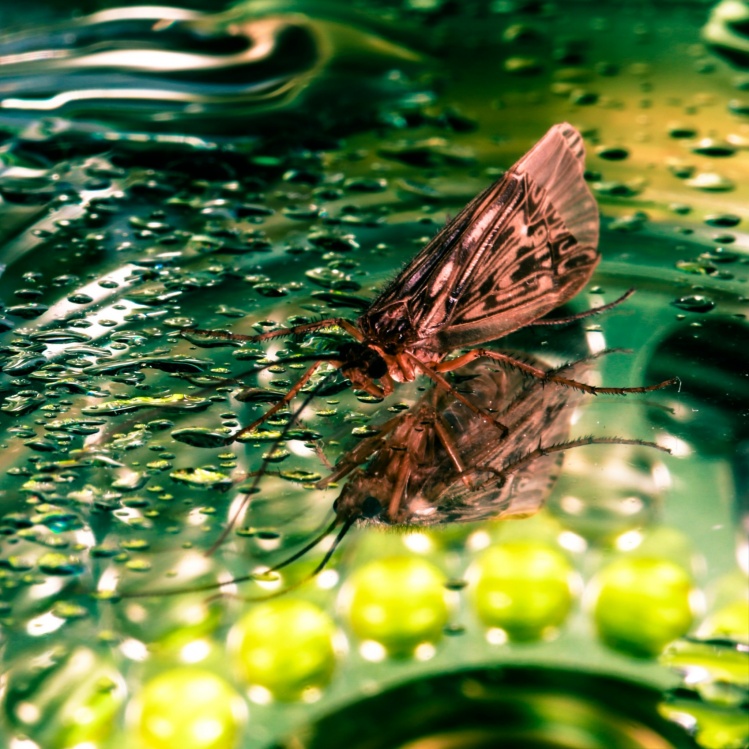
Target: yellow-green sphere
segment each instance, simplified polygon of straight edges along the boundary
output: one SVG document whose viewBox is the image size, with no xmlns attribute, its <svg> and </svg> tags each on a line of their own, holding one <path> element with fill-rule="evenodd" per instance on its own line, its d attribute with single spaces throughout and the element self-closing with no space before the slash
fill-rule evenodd
<svg viewBox="0 0 749 749">
<path fill-rule="evenodd" d="M 412 656 L 418 645 L 438 642 L 449 617 L 444 587 L 445 576 L 437 567 L 420 557 L 395 556 L 368 563 L 353 573 L 344 592 L 344 607 L 351 629 L 359 640 L 378 642 L 391 656 Z"/>
<path fill-rule="evenodd" d="M 489 547 L 481 554 L 472 567 L 469 577 L 474 581 L 472 596 L 478 617 L 486 626 L 503 630 L 510 639 L 524 641 L 539 639 L 546 633 L 558 627 L 566 620 L 574 601 L 573 587 L 574 570 L 564 554 L 551 545 L 535 541 L 513 541 Z"/>
<path fill-rule="evenodd" d="M 693 589 L 691 577 L 682 567 L 668 560 L 645 557 L 620 558 L 601 570 L 596 580 L 598 591 L 593 608 L 593 616 L 600 638 L 610 647 L 637 656 L 656 656 L 671 641 L 686 634 L 694 620 L 690 599 Z"/>
<path fill-rule="evenodd" d="M 259 686 L 275 699 L 288 701 L 301 699 L 312 690 L 318 690 L 328 684 L 335 668 L 336 658 L 334 647 L 335 624 L 323 610 L 311 603 L 291 598 L 284 598 L 263 603 L 253 608 L 237 623 L 230 636 L 231 648 L 236 656 L 236 666 L 242 679 L 250 686 Z"/>
<path fill-rule="evenodd" d="M 134 728 L 140 742 L 139 749 L 233 749 L 237 746 L 245 711 L 244 703 L 236 691 L 224 679 L 205 669 L 194 667 L 177 667 L 161 673 L 146 682 L 138 698 L 139 707 Z"/>
</svg>

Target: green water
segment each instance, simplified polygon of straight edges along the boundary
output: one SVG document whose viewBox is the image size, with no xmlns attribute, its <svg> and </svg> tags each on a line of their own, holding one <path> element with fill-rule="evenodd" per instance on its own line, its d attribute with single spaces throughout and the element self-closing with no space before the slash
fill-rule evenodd
<svg viewBox="0 0 749 749">
<path fill-rule="evenodd" d="M 699 35 L 710 11 L 706 4 L 414 3 L 364 5 L 271 3 L 195 19 L 160 36 L 147 23 L 117 28 L 60 11 L 63 30 L 89 33 L 92 53 L 118 37 L 121 49 L 189 50 L 203 56 L 179 73 L 122 59 L 116 69 L 92 62 L 64 35 L 14 16 L 27 30 L 0 50 L 0 247 L 2 450 L 0 578 L 4 689 L 0 735 L 13 747 L 203 747 L 322 746 L 331 721 L 356 727 L 359 700 L 406 682 L 408 694 L 383 697 L 386 713 L 417 701 L 399 745 L 429 735 L 428 715 L 445 695 L 429 678 L 465 669 L 510 667 L 529 680 L 530 725 L 551 726 L 560 714 L 558 673 L 580 672 L 568 698 L 582 711 L 561 746 L 591 746 L 612 706 L 589 696 L 598 689 L 629 694 L 638 720 L 669 746 L 740 747 L 745 740 L 746 603 L 749 424 L 746 207 L 749 193 L 743 75 L 703 47 Z M 107 600 L 114 594 L 186 590 L 229 580 L 285 559 L 328 521 L 337 490 L 311 487 L 327 470 L 314 444 L 333 462 L 373 427 L 416 401 L 427 385 L 404 386 L 383 403 L 340 387 L 312 400 L 275 454 L 248 508 L 243 502 L 274 436 L 232 442 L 231 435 L 259 415 L 304 372 L 307 358 L 336 344 L 330 334 L 243 347 L 178 334 L 185 325 L 252 333 L 317 317 L 356 317 L 384 284 L 462 205 L 524 153 L 554 122 L 575 124 L 586 138 L 588 180 L 602 211 L 601 265 L 569 310 L 582 312 L 636 288 L 636 294 L 611 312 L 564 330 L 541 328 L 509 336 L 500 346 L 562 361 L 610 346 L 631 351 L 604 357 L 593 376 L 604 385 L 639 386 L 678 376 L 681 386 L 645 396 L 586 398 L 571 433 L 657 441 L 673 453 L 613 444 L 570 451 L 544 511 L 532 519 L 407 534 L 352 530 L 322 576 L 267 604 L 241 600 L 273 592 L 275 583 L 246 581 L 222 596 L 205 593 Z M 250 40 L 268 42 L 255 64 L 231 67 L 224 57 Z M 301 581 L 324 555 L 318 547 L 283 573 L 281 586 Z M 29 51 L 52 48 L 77 50 L 67 64 Z M 503 738 L 546 747 L 542 729 Z M 237 511 L 241 518 L 215 553 L 205 556 Z M 285 361 L 249 376 L 269 353 Z M 237 382 L 262 391 L 242 403 Z M 287 423 L 283 414 L 264 425 L 273 434 Z M 534 690 L 555 695 L 547 712 Z M 474 742 L 499 739 L 482 726 Z M 152 86 L 161 98 L 136 94 Z"/>
</svg>

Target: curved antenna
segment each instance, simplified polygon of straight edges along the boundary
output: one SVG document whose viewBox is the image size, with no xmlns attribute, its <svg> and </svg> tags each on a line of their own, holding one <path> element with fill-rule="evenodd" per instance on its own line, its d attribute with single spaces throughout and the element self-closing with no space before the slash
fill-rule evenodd
<svg viewBox="0 0 749 749">
<path fill-rule="evenodd" d="M 243 601 L 250 602 L 260 602 L 270 600 L 279 597 L 299 588 L 313 579 L 325 568 L 342 541 L 343 539 L 361 516 L 357 515 L 349 518 L 345 520 L 331 547 L 325 554 L 323 558 L 313 571 L 293 584 L 274 592 L 259 596 L 234 596 Z M 286 560 L 282 563 L 272 568 L 267 572 L 275 572 L 301 555 L 297 552 L 292 559 Z M 328 529 L 332 530 L 340 519 L 337 517 L 333 524 Z"/>
<path fill-rule="evenodd" d="M 244 492 L 244 497 L 241 502 L 216 540 L 204 554 L 210 557 L 221 546 L 237 523 L 240 517 L 247 507 L 267 468 L 276 449 L 280 445 L 295 423 L 296 419 L 323 387 L 327 385 L 329 380 L 336 376 L 339 371 L 335 370 L 324 378 L 321 383 L 306 396 L 299 407 L 291 414 L 291 418 L 287 421 L 278 437 L 271 443 L 270 448 L 260 467 L 255 478 L 248 491 Z"/>
<path fill-rule="evenodd" d="M 287 558 L 277 564 L 262 572 L 255 572 L 236 577 L 226 582 L 207 583 L 203 585 L 180 589 L 160 589 L 120 594 L 117 598 L 142 598 L 162 596 L 169 596 L 212 591 L 226 586 L 249 581 L 263 581 L 264 577 L 284 568 L 296 561 L 324 540 L 336 527 L 340 522 L 340 517 L 336 516 L 332 522 L 318 535 L 303 547 Z M 259 601 L 270 600 L 300 587 L 316 577 L 327 565 L 342 541 L 359 518 L 358 514 L 349 518 L 344 521 L 330 548 L 316 566 L 313 571 L 295 583 L 280 590 L 260 596 L 254 597 L 236 596 L 246 601 Z"/>
</svg>

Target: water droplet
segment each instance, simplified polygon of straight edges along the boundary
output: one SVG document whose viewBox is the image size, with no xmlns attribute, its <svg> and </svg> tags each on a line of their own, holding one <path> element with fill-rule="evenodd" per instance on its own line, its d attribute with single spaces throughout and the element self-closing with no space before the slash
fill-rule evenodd
<svg viewBox="0 0 749 749">
<path fill-rule="evenodd" d="M 611 161 L 619 161 L 627 159 L 629 156 L 629 150 L 623 147 L 612 147 L 602 146 L 596 149 L 596 155 L 600 158 Z"/>
<path fill-rule="evenodd" d="M 687 180 L 686 184 L 691 187 L 705 191 L 712 192 L 721 192 L 733 190 L 735 186 L 734 182 L 722 175 L 712 172 L 702 172 L 697 174 L 692 178 Z"/>
<path fill-rule="evenodd" d="M 570 94 L 569 100 L 571 104 L 581 106 L 589 106 L 595 104 L 599 101 L 599 95 L 592 91 L 585 89 L 575 89 Z"/>
<path fill-rule="evenodd" d="M 6 312 L 10 315 L 20 317 L 26 319 L 32 319 L 44 313 L 49 309 L 47 305 L 40 303 L 31 303 L 23 305 L 17 305 L 7 308 Z"/>
<path fill-rule="evenodd" d="M 51 552 L 42 555 L 39 559 L 37 564 L 40 570 L 46 574 L 63 576 L 80 574 L 86 570 L 78 557 L 55 552 Z"/>
<path fill-rule="evenodd" d="M 47 361 L 45 357 L 36 354 L 20 353 L 6 360 L 2 367 L 2 371 L 9 375 L 17 376 L 27 374 L 44 365 Z"/>
<path fill-rule="evenodd" d="M 727 214 L 714 214 L 708 215 L 705 219 L 705 223 L 710 226 L 725 228 L 731 228 L 737 226 L 741 221 L 741 217 L 734 214 Z"/>
<path fill-rule="evenodd" d="M 4 413 L 20 416 L 31 411 L 45 403 L 47 399 L 40 393 L 35 390 L 19 390 L 21 391 L 7 397 L 0 409 Z"/>
<path fill-rule="evenodd" d="M 715 302 L 709 298 L 701 295 L 692 295 L 678 298 L 672 302 L 672 305 L 686 311 L 701 313 L 706 313 L 715 308 Z"/>
<path fill-rule="evenodd" d="M 387 189 L 387 180 L 383 178 L 374 178 L 358 177 L 349 179 L 344 182 L 344 188 L 352 192 L 370 193 L 377 192 L 381 192 Z"/>
<path fill-rule="evenodd" d="M 210 406 L 210 400 L 202 398 L 177 393 L 160 397 L 149 397 L 141 396 L 128 399 L 119 399 L 106 402 L 93 406 L 83 408 L 82 413 L 87 414 L 112 416 L 145 408 L 172 408 L 180 410 L 199 410 Z"/>
<path fill-rule="evenodd" d="M 281 431 L 277 430 L 253 430 L 238 437 L 236 441 L 241 443 L 256 442 L 274 442 L 280 439 L 281 435 Z"/>
<path fill-rule="evenodd" d="M 749 115 L 749 102 L 745 99 L 734 98 L 729 100 L 727 104 L 728 111 L 734 115 L 743 116 Z"/>
<path fill-rule="evenodd" d="M 120 543 L 121 548 L 128 551 L 145 551 L 150 548 L 150 544 L 144 539 L 137 538 L 133 539 L 122 540 Z"/>
<path fill-rule="evenodd" d="M 620 197 L 633 197 L 640 193 L 645 186 L 638 181 L 635 181 L 627 183 L 618 181 L 599 181 L 591 183 L 591 186 L 596 194 L 603 196 Z"/>
<path fill-rule="evenodd" d="M 403 163 L 418 167 L 434 167 L 446 164 L 466 165 L 474 163 L 476 159 L 473 150 L 452 144 L 444 138 L 435 137 L 422 140 L 415 140 L 405 139 L 382 145 L 378 151 L 381 156 L 399 161 Z"/>
<path fill-rule="evenodd" d="M 229 429 L 212 430 L 205 428 L 193 427 L 173 431 L 171 434 L 172 438 L 179 442 L 200 448 L 210 448 L 223 447 L 230 444 L 234 441 L 233 434 Z"/>
<path fill-rule="evenodd" d="M 184 483 L 198 488 L 213 489 L 223 491 L 231 487 L 232 481 L 229 476 L 221 472 L 200 468 L 185 468 L 173 471 L 169 474 L 172 479 L 180 483 Z"/>
<path fill-rule="evenodd" d="M 692 177 L 695 172 L 695 166 L 692 164 L 681 159 L 675 158 L 667 159 L 667 165 L 668 169 L 673 175 L 679 179 L 687 179 Z"/>
<path fill-rule="evenodd" d="M 310 220 L 316 218 L 319 214 L 320 210 L 319 207 L 314 204 L 307 205 L 291 206 L 283 208 L 283 213 L 286 217 L 297 220 Z"/>
<path fill-rule="evenodd" d="M 152 566 L 148 561 L 144 560 L 130 560 L 125 563 L 125 567 L 129 570 L 135 572 L 146 572 L 151 570 Z"/>
<path fill-rule="evenodd" d="M 715 267 L 707 262 L 695 260 L 681 260 L 676 262 L 675 267 L 682 272 L 694 275 L 711 275 L 716 271 Z"/>
<path fill-rule="evenodd" d="M 668 133 L 671 138 L 678 139 L 691 139 L 696 137 L 697 133 L 696 129 L 692 127 L 678 123 L 671 125 L 668 130 Z"/>
<path fill-rule="evenodd" d="M 346 292 L 333 290 L 327 291 L 316 291 L 312 292 L 311 296 L 316 299 L 327 302 L 332 307 L 352 308 L 362 310 L 367 309 L 370 305 L 370 301 L 366 299 Z"/>
<path fill-rule="evenodd" d="M 241 218 L 248 217 L 265 217 L 273 215 L 275 211 L 273 209 L 263 205 L 251 203 L 246 203 L 237 207 L 236 210 L 237 216 Z"/>
<path fill-rule="evenodd" d="M 68 301 L 74 304 L 78 304 L 82 305 L 89 304 L 94 301 L 92 297 L 86 294 L 82 293 L 77 293 L 69 296 L 67 298 Z"/>
<path fill-rule="evenodd" d="M 259 283 L 254 285 L 253 288 L 255 292 L 262 296 L 273 298 L 286 296 L 289 292 L 288 289 L 281 285 L 276 283 L 269 283 Z"/>
<path fill-rule="evenodd" d="M 704 260 L 716 263 L 728 264 L 738 261 L 740 256 L 733 252 L 728 251 L 723 248 L 718 247 L 712 250 L 700 254 L 700 258 Z"/>
<path fill-rule="evenodd" d="M 359 245 L 352 234 L 341 235 L 323 231 L 315 231 L 308 234 L 308 240 L 313 246 L 328 252 L 348 252 L 359 249 Z"/>
<path fill-rule="evenodd" d="M 281 471 L 280 474 L 282 478 L 290 481 L 306 483 L 313 483 L 319 481 L 322 477 L 322 475 L 318 473 L 299 469 L 297 470 Z"/>
<path fill-rule="evenodd" d="M 288 450 L 281 448 L 277 448 L 271 452 L 266 452 L 262 454 L 263 460 L 272 463 L 278 463 L 284 460 L 289 457 L 290 453 Z"/>
<path fill-rule="evenodd" d="M 730 143 L 712 138 L 704 138 L 692 147 L 692 152 L 699 155 L 713 157 L 726 157 L 734 155 L 736 150 Z"/>
<path fill-rule="evenodd" d="M 327 267 L 320 267 L 311 269 L 305 272 L 306 277 L 315 283 L 322 287 L 340 290 L 357 290 L 361 287 L 357 282 L 352 280 L 348 275 L 339 270 Z"/>
</svg>

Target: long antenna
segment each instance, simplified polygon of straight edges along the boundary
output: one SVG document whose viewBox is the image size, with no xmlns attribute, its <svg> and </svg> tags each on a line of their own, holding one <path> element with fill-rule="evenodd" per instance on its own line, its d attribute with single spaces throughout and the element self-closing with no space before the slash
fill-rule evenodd
<svg viewBox="0 0 749 749">
<path fill-rule="evenodd" d="M 340 522 L 341 518 L 337 516 L 318 536 L 287 558 L 277 564 L 262 572 L 254 572 L 236 577 L 229 581 L 225 582 L 208 583 L 186 589 L 161 589 L 121 594 L 119 598 L 137 598 L 178 595 L 211 591 L 222 587 L 252 580 L 257 581 L 262 581 L 264 577 L 281 569 L 296 561 L 324 540 L 336 527 Z M 342 541 L 359 518 L 358 514 L 345 520 L 332 545 L 312 572 L 297 582 L 278 591 L 258 597 L 239 597 L 247 601 L 261 601 L 271 599 L 295 589 L 317 576 L 327 565 Z"/>
<path fill-rule="evenodd" d="M 247 602 L 260 602 L 270 600 L 279 597 L 299 588 L 313 579 L 325 568 L 342 541 L 347 534 L 356 522 L 362 516 L 352 516 L 345 521 L 329 550 L 326 553 L 323 558 L 313 571 L 293 584 L 267 594 L 259 596 L 235 596 Z M 293 560 L 286 560 L 267 572 L 275 571 Z M 334 525 L 330 527 L 331 531 L 340 518 L 336 518 Z M 298 558 L 299 554 L 295 554 L 293 558 Z"/>
</svg>

